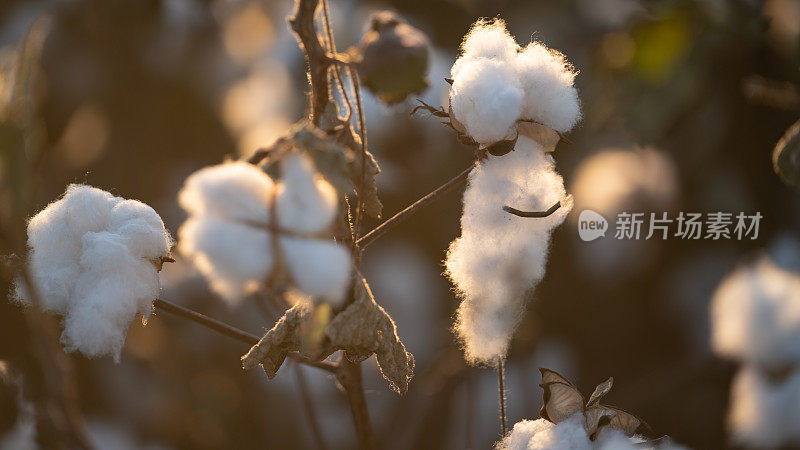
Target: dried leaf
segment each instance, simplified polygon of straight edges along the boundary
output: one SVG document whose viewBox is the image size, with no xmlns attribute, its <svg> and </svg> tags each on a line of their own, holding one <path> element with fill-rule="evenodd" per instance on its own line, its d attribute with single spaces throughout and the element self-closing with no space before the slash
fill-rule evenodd
<svg viewBox="0 0 800 450">
<path fill-rule="evenodd" d="M 611 377 L 605 381 L 597 386 L 587 402 L 587 407 L 600 402 L 601 398 L 609 393 L 613 385 L 613 377 Z"/>
<path fill-rule="evenodd" d="M 260 364 L 270 380 L 274 377 L 290 351 L 297 351 L 301 349 L 302 340 L 301 329 L 312 310 L 309 304 L 297 304 L 288 310 L 280 320 L 263 336 L 261 340 L 248 351 L 242 358 L 242 363 L 245 370 L 251 369 Z"/>
<path fill-rule="evenodd" d="M 408 384 L 413 375 L 414 359 L 399 339 L 394 322 L 384 309 L 375 303 L 371 290 L 365 280 L 361 278 L 357 288 L 356 300 L 332 320 L 326 332 L 333 346 L 344 351 L 348 358 L 358 360 L 375 353 L 381 373 L 397 392 L 403 395 L 407 390 Z"/>
</svg>

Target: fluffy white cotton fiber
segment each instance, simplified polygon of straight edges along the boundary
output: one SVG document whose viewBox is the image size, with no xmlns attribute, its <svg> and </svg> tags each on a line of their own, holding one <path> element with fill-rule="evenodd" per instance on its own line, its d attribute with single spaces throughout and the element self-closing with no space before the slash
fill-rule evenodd
<svg viewBox="0 0 800 450">
<path fill-rule="evenodd" d="M 752 448 L 776 448 L 789 443 L 800 443 L 800 432 L 797 426 L 800 421 L 800 319 L 800 275 L 779 267 L 766 256 L 753 263 L 739 268 L 721 283 L 712 300 L 711 314 L 712 324 L 712 349 L 721 356 L 738 360 L 743 363 L 733 382 L 728 417 L 729 430 L 735 443 Z"/>
<path fill-rule="evenodd" d="M 563 55 L 538 43 L 532 43 L 521 49 L 505 28 L 505 23 L 498 19 L 491 22 L 480 21 L 475 24 L 465 38 L 461 48 L 462 53 L 451 69 L 453 83 L 450 93 L 450 104 L 454 117 L 464 125 L 469 135 L 481 145 L 515 137 L 515 125 L 518 120 L 524 119 L 537 121 L 557 131 L 565 132 L 572 128 L 580 118 L 580 103 L 573 82 L 576 74 Z"/>
<path fill-rule="evenodd" d="M 646 444 L 643 438 L 636 436 L 630 438 L 626 437 L 622 431 L 609 427 L 604 428 L 599 434 L 595 441 L 591 441 L 587 435 L 583 423 L 583 415 L 579 413 L 557 424 L 552 423 L 543 419 L 531 420 L 524 420 L 515 424 L 511 432 L 507 435 L 496 445 L 495 450 L 551 450 L 555 449 L 582 450 L 652 450 L 656 448 L 660 450 L 679 450 L 684 448 L 668 442 L 669 443 L 660 443 L 657 447 Z"/>
<path fill-rule="evenodd" d="M 765 367 L 772 367 L 800 361 L 800 275 L 778 267 L 765 257 L 750 265 L 740 268 L 722 282 L 714 295 L 711 308 L 712 330 L 711 343 L 715 352 L 722 356 Z"/>
<path fill-rule="evenodd" d="M 351 255 L 345 247 L 326 236 L 337 213 L 338 199 L 335 189 L 315 169 L 311 160 L 304 155 L 293 153 L 283 160 L 282 178 L 278 184 L 259 168 L 243 162 L 230 162 L 200 170 L 189 177 L 179 195 L 179 203 L 190 215 L 179 231 L 179 247 L 182 253 L 191 258 L 216 292 L 228 301 L 235 302 L 267 283 L 278 262 L 285 268 L 297 288 L 318 300 L 337 304 L 344 298 L 352 270 Z"/>
<path fill-rule="evenodd" d="M 461 235 L 449 247 L 446 262 L 447 274 L 455 284 L 463 300 L 457 311 L 456 332 L 464 344 L 468 360 L 481 363 L 489 362 L 505 355 L 511 337 L 524 308 L 526 294 L 543 277 L 552 229 L 562 223 L 571 207 L 571 199 L 566 194 L 561 176 L 555 172 L 553 158 L 535 141 L 521 135 L 513 152 L 500 156 L 489 156 L 472 171 L 464 198 Z M 504 205 L 527 211 L 544 211 L 560 200 L 562 205 L 554 214 L 544 218 L 524 218 L 513 215 L 501 209 Z"/>
<path fill-rule="evenodd" d="M 62 198 L 50 204 L 30 220 L 28 227 L 29 262 L 32 278 L 44 309 L 64 315 L 64 330 L 61 339 L 68 351 L 79 351 L 90 357 L 112 354 L 118 361 L 128 328 L 137 313 L 148 317 L 152 309 L 152 302 L 159 294 L 158 266 L 161 258 L 168 255 L 172 241 L 159 216 L 152 208 L 138 201 L 122 199 L 102 190 L 83 185 L 70 185 Z M 30 303 L 22 286 L 17 286 L 17 293 L 22 302 Z"/>
<path fill-rule="evenodd" d="M 574 72 L 562 55 L 534 42 L 522 50 L 506 30 L 504 21 L 478 21 L 464 39 L 461 55 L 452 67 L 453 84 L 450 93 L 451 115 L 462 124 L 473 139 L 482 144 L 517 138 L 514 151 L 502 156 L 486 156 L 471 173 L 465 195 L 460 237 L 451 244 L 446 259 L 447 272 L 463 300 L 457 312 L 455 331 L 464 345 L 467 359 L 475 363 L 490 363 L 505 356 L 512 335 L 523 312 L 526 295 L 543 277 L 552 229 L 562 223 L 573 204 L 566 194 L 562 178 L 555 170 L 553 161 L 542 144 L 517 131 L 518 121 L 524 119 L 537 121 L 560 132 L 570 130 L 581 116 L 577 94 L 573 86 Z M 561 208 L 547 218 L 522 218 L 503 211 L 503 205 L 525 211 L 545 211 L 560 200 Z"/>
</svg>

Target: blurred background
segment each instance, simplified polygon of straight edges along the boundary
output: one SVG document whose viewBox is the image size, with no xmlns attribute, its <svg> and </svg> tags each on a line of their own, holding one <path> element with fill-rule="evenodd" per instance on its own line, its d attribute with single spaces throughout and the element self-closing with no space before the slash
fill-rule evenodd
<svg viewBox="0 0 800 450">
<path fill-rule="evenodd" d="M 584 107 L 584 120 L 553 155 L 577 204 L 572 216 L 555 232 L 546 277 L 533 295 L 512 346 L 507 368 L 509 422 L 537 418 L 541 402 L 539 366 L 561 371 L 586 392 L 611 375 L 616 384 L 606 401 L 645 418 L 657 435 L 666 434 L 692 448 L 712 449 L 728 447 L 724 426 L 733 364 L 718 360 L 708 349 L 708 303 L 718 283 L 737 266 L 766 252 L 786 267 L 800 267 L 800 194 L 782 183 L 772 170 L 771 149 L 800 113 L 800 0 L 563 0 L 555 1 L 423 0 L 371 1 L 331 0 L 332 21 L 339 49 L 357 44 L 375 9 L 389 8 L 426 33 L 431 42 L 430 88 L 419 97 L 434 105 L 446 104 L 448 74 L 462 37 L 477 18 L 502 16 L 520 44 L 535 39 L 563 52 L 580 72 L 576 81 Z M 175 193 L 191 171 L 267 146 L 305 113 L 307 88 L 303 55 L 286 24 L 292 1 L 184 0 L 2 0 L 0 10 L 0 215 L 18 223 L 61 194 L 68 183 L 87 183 L 154 206 L 174 234 L 184 218 Z M 74 396 L 98 448 L 315 448 L 289 364 L 271 381 L 260 371 L 243 372 L 239 364 L 243 345 L 176 317 L 156 313 L 145 326 L 133 323 L 120 364 L 73 355 L 62 357 L 62 375 L 74 380 Z M 388 389 L 372 358 L 363 365 L 367 397 L 381 449 L 488 449 L 498 438 L 496 372 L 466 367 L 449 329 L 458 302 L 442 274 L 445 248 L 459 234 L 460 190 L 439 200 L 369 248 L 362 266 L 378 301 L 395 319 L 401 339 L 416 359 L 415 377 L 403 398 Z M 473 154 L 433 117 L 408 117 L 413 98 L 390 108 L 365 92 L 369 147 L 380 163 L 379 190 L 386 218 L 469 166 Z M 620 211 L 759 212 L 763 215 L 757 240 L 579 241 L 576 230 L 577 213 L 588 207 L 612 219 Z M 260 335 L 274 324 L 250 301 L 231 306 L 211 294 L 202 277 L 181 260 L 162 271 L 163 297 Z M 33 403 L 47 396 L 49 375 L 34 355 L 37 342 L 20 307 L 0 300 L 0 358 L 16 375 Z M 353 448 L 356 442 L 345 398 L 325 372 L 304 367 L 328 448 Z M 0 448 L 24 448 L 31 431 L 30 411 L 7 400 L 0 405 Z"/>
</svg>

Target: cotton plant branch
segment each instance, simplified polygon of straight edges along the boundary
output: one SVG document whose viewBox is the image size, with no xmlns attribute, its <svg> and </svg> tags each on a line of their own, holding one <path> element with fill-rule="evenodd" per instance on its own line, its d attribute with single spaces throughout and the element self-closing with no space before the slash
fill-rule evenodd
<svg viewBox="0 0 800 450">
<path fill-rule="evenodd" d="M 167 312 L 176 316 L 190 320 L 214 331 L 251 346 L 256 344 L 261 340 L 259 336 L 249 333 L 185 307 L 160 299 L 156 299 L 153 304 L 155 309 Z M 295 352 L 288 352 L 287 356 L 297 362 L 303 364 L 336 374 L 337 368 L 335 364 L 323 361 L 314 361 L 304 357 Z"/>
</svg>

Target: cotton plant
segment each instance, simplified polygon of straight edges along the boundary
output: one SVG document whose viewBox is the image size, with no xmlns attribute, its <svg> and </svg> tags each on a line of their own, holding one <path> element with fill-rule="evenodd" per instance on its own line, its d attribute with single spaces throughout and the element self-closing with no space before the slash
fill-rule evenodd
<svg viewBox="0 0 800 450">
<path fill-rule="evenodd" d="M 68 352 L 78 351 L 89 357 L 110 355 L 118 362 L 128 329 L 137 314 L 141 315 L 144 322 L 150 315 L 160 289 L 158 273 L 163 263 L 170 260 L 171 238 L 160 217 L 150 206 L 135 200 L 127 200 L 91 186 L 74 184 L 69 186 L 63 196 L 32 217 L 27 225 L 29 274 L 37 297 L 31 295 L 29 286 L 19 280 L 16 285 L 16 294 L 20 302 L 30 306 L 36 299 L 42 309 L 64 316 L 61 341 Z"/>
<path fill-rule="evenodd" d="M 506 355 L 511 338 L 524 308 L 526 295 L 543 278 L 552 230 L 562 223 L 572 205 L 571 197 L 566 194 L 562 177 L 556 172 L 552 152 L 560 134 L 569 131 L 581 117 L 577 92 L 572 83 L 576 74 L 563 55 L 536 42 L 520 47 L 506 29 L 503 20 L 477 22 L 463 40 L 461 54 L 451 69 L 448 117 L 452 125 L 461 135 L 462 140 L 477 146 L 480 158 L 469 175 L 468 186 L 464 195 L 461 234 L 449 247 L 446 259 L 446 273 L 455 285 L 462 302 L 457 311 L 455 330 L 465 349 L 466 358 L 472 363 L 491 363 Z M 437 115 L 445 116 L 443 108 Z"/>
<path fill-rule="evenodd" d="M 733 381 L 728 416 L 729 433 L 734 443 L 751 448 L 776 448 L 791 444 L 800 444 L 800 431 L 797 426 L 800 421 L 800 312 L 800 275 L 777 265 L 774 261 L 765 256 L 739 268 L 721 282 L 712 299 L 711 310 L 712 331 L 711 347 L 719 356 L 740 362 L 741 366 Z"/>
<path fill-rule="evenodd" d="M 226 299 L 235 302 L 247 294 L 264 288 L 285 271 L 296 288 L 318 301 L 340 306 L 346 296 L 352 273 L 352 257 L 348 248 L 331 238 L 331 228 L 338 211 L 338 194 L 331 184 L 317 172 L 310 157 L 302 153 L 291 153 L 281 161 L 281 178 L 277 183 L 260 168 L 242 161 L 228 162 L 199 170 L 188 177 L 178 196 L 179 203 L 188 214 L 188 218 L 178 231 L 180 252 L 192 260 L 201 273 L 208 279 L 213 290 Z"/>
</svg>

